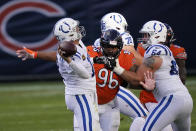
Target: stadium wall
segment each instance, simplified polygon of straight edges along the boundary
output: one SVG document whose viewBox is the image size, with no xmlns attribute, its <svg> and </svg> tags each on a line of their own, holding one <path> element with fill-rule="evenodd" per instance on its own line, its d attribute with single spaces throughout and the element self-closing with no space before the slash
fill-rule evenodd
<svg viewBox="0 0 196 131">
<path fill-rule="evenodd" d="M 53 27 L 56 21 L 64 17 L 71 17 L 80 21 L 81 25 L 85 27 L 87 36 L 83 40 L 86 45 L 93 44 L 94 40 L 100 36 L 100 20 L 105 13 L 114 12 L 118 12 L 125 16 L 129 24 L 128 29 L 133 37 L 135 42 L 135 46 L 137 46 L 137 38 L 140 37 L 139 31 L 144 23 L 150 20 L 158 20 L 169 24 L 173 29 L 177 40 L 176 44 L 183 46 L 186 50 L 188 55 L 188 59 L 186 64 L 189 74 L 196 74 L 196 61 L 194 57 L 194 51 L 196 48 L 194 41 L 195 33 L 192 31 L 196 31 L 194 18 L 196 18 L 195 10 L 194 6 L 196 2 L 193 0 L 189 1 L 181 0 L 166 0 L 162 1 L 154 0 L 85 0 L 68 0 L 64 1 L 60 0 L 27 0 L 29 1 L 21 0 L 1 0 L 0 3 L 0 80 L 15 80 L 38 79 L 54 79 L 59 78 L 58 67 L 57 69 L 56 63 L 46 61 L 38 60 L 37 61 L 31 60 L 24 61 L 24 62 L 16 57 L 15 51 L 23 46 L 36 50 L 47 51 L 56 50 L 58 44 L 52 33 Z"/>
</svg>

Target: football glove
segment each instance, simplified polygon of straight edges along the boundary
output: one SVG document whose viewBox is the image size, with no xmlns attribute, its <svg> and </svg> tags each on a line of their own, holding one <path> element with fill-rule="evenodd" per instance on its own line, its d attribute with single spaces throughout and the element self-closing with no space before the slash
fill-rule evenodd
<svg viewBox="0 0 196 131">
<path fill-rule="evenodd" d="M 93 58 L 93 62 L 96 64 L 105 64 L 106 62 L 106 58 L 107 57 L 103 56 L 100 57 L 97 56 Z"/>
<path fill-rule="evenodd" d="M 117 74 L 120 75 L 124 72 L 125 69 L 124 68 L 120 66 L 119 61 L 118 59 L 114 60 L 116 61 L 116 66 L 115 66 L 113 71 Z"/>
<path fill-rule="evenodd" d="M 111 57 L 107 57 L 106 59 L 105 68 L 109 70 L 113 71 L 114 67 L 115 69 L 116 63 L 115 58 Z"/>
<path fill-rule="evenodd" d="M 29 59 L 36 59 L 37 57 L 38 52 L 36 51 L 31 50 L 25 47 L 22 48 L 24 49 L 18 50 L 16 52 L 17 56 L 23 60 L 23 61 Z"/>
</svg>

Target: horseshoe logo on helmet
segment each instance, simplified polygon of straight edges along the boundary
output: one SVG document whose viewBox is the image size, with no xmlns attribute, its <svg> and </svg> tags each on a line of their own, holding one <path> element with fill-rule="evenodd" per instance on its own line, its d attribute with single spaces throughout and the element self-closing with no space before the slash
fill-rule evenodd
<svg viewBox="0 0 196 131">
<path fill-rule="evenodd" d="M 157 22 L 156 24 L 155 22 L 153 27 L 155 31 L 160 32 L 162 31 L 163 27 L 163 25 L 161 24 L 159 24 L 160 28 L 161 29 L 157 30 L 158 26 L 157 28 Z"/>
<path fill-rule="evenodd" d="M 122 19 L 120 15 L 119 14 L 117 18 L 116 15 L 113 15 L 113 18 L 116 23 L 118 23 L 118 24 L 122 22 Z"/>
</svg>

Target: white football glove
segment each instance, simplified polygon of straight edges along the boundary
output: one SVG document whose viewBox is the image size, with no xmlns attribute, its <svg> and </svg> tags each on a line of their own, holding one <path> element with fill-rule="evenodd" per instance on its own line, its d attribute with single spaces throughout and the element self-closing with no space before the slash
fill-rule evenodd
<svg viewBox="0 0 196 131">
<path fill-rule="evenodd" d="M 116 61 L 116 65 L 113 70 L 116 74 L 121 75 L 123 73 L 125 69 L 120 66 L 119 61 L 118 59 L 114 60 Z"/>
</svg>

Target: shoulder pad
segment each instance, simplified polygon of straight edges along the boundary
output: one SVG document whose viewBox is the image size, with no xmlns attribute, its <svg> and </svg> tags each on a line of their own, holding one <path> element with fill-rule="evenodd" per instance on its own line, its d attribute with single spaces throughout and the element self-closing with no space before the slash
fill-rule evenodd
<svg viewBox="0 0 196 131">
<path fill-rule="evenodd" d="M 95 47 L 100 47 L 100 38 L 96 39 L 96 40 L 93 45 Z"/>
<path fill-rule="evenodd" d="M 134 42 L 132 36 L 127 32 L 125 32 L 121 34 L 122 40 L 124 45 L 133 45 L 134 47 Z"/>
<path fill-rule="evenodd" d="M 185 59 L 187 59 L 187 55 L 185 49 L 184 48 L 177 45 L 173 45 L 173 43 L 170 47 L 171 52 L 172 51 L 174 58 Z"/>
<path fill-rule="evenodd" d="M 153 45 L 149 47 L 146 51 L 144 55 L 144 57 L 157 56 L 165 55 L 172 56 L 172 54 L 170 50 L 167 46 L 159 44 L 155 45 Z"/>
</svg>

